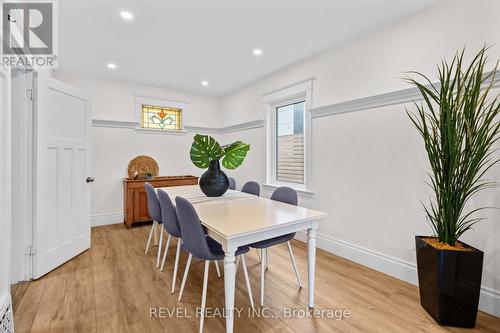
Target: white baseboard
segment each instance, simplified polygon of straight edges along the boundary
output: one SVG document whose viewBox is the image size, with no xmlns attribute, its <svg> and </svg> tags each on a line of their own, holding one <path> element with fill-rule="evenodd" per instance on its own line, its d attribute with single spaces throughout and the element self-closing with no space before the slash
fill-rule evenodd
<svg viewBox="0 0 500 333">
<path fill-rule="evenodd" d="M 321 249 L 352 261 L 370 268 L 415 285 L 418 285 L 418 278 L 416 266 L 415 264 L 380 253 L 340 240 L 331 237 L 323 234 L 317 233 L 317 247 Z M 500 291 L 495 290 L 482 286 L 481 291 L 479 309 L 484 312 L 488 313 L 500 318 Z M 305 232 L 299 232 L 295 238 L 306 243 L 307 237 Z"/>
<path fill-rule="evenodd" d="M 91 222 L 92 227 L 108 225 L 113 224 L 123 223 L 124 218 L 123 213 L 124 212 L 117 212 L 113 213 L 109 213 L 99 214 L 92 215 Z"/>
</svg>

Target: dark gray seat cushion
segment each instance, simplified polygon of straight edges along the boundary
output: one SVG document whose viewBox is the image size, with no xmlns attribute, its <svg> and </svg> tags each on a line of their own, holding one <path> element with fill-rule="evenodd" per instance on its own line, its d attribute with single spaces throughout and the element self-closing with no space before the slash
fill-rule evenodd
<svg viewBox="0 0 500 333">
<path fill-rule="evenodd" d="M 250 247 L 258 249 L 266 248 L 274 245 L 286 242 L 291 240 L 295 237 L 295 233 L 284 235 L 273 238 L 254 243 L 249 245 Z"/>
</svg>

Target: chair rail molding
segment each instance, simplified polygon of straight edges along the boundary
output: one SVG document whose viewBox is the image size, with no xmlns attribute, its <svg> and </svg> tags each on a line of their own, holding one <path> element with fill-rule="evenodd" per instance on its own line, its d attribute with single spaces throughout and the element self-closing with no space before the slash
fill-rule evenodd
<svg viewBox="0 0 500 333">
<path fill-rule="evenodd" d="M 371 96 L 365 97 L 314 108 L 311 109 L 312 118 L 317 118 L 352 112 L 361 111 L 394 105 L 411 103 L 423 100 L 423 98 L 418 88 L 414 87 L 409 88 Z M 439 90 L 440 84 L 436 82 L 428 85 L 427 87 Z M 499 80 L 495 78 L 493 88 L 499 88 L 500 84 Z M 497 70 L 493 75 L 500 78 L 500 70 Z M 486 88 L 491 81 L 486 81 L 482 89 Z M 485 74 L 490 75 L 491 73 Z"/>
<path fill-rule="evenodd" d="M 242 131 L 252 129 L 264 127 L 264 120 L 259 119 L 257 120 L 249 121 L 218 128 L 214 127 L 196 126 L 185 125 L 183 131 L 150 130 L 149 129 L 144 131 L 145 133 L 152 134 L 186 134 L 187 132 L 191 132 L 211 134 L 223 134 Z M 138 129 L 138 122 L 132 121 L 113 120 L 105 119 L 92 119 L 92 127 L 127 129 L 132 129 L 138 132 L 143 132 L 139 127 Z"/>
<path fill-rule="evenodd" d="M 134 129 L 137 127 L 138 123 L 134 121 L 123 121 L 115 120 L 97 119 L 93 119 L 92 122 L 92 126 L 94 127 L 115 128 L 119 128 Z"/>
<path fill-rule="evenodd" d="M 257 119 L 259 120 L 255 120 L 236 124 L 220 128 L 220 132 L 223 134 L 242 131 L 256 128 L 260 128 L 264 126 L 264 120 L 262 119 Z"/>
</svg>

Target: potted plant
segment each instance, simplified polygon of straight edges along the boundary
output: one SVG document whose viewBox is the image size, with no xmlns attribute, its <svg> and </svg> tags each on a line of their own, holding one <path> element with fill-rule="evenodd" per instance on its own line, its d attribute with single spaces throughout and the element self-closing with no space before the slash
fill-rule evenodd
<svg viewBox="0 0 500 333">
<path fill-rule="evenodd" d="M 424 309 L 441 325 L 471 328 L 475 326 L 480 293 L 483 261 L 483 252 L 458 240 L 462 235 L 483 219 L 476 216 L 477 212 L 487 207 L 470 207 L 467 203 L 480 191 L 494 185 L 484 178 L 485 172 L 495 165 L 498 160 L 493 154 L 494 150 L 493 146 L 499 137 L 500 127 L 498 116 L 500 112 L 499 95 L 490 96 L 495 82 L 496 67 L 491 71 L 484 70 L 487 62 L 486 48 L 483 48 L 466 67 L 463 62 L 464 51 L 456 55 L 449 65 L 445 60 L 438 67 L 439 84 L 434 84 L 423 74 L 412 72 L 425 80 L 423 84 L 411 78 L 406 79 L 418 88 L 423 98 L 422 104 L 415 103 L 416 113 L 406 112 L 422 137 L 430 164 L 429 183 L 433 193 L 430 202 L 424 209 L 428 220 L 434 232 L 434 237 L 416 236 L 416 254 L 421 303 Z"/>
<path fill-rule="evenodd" d="M 220 168 L 219 160 L 222 160 L 222 165 L 226 168 L 232 170 L 240 166 L 243 162 L 251 145 L 238 141 L 227 145 L 221 146 L 212 136 L 196 134 L 190 150 L 190 158 L 194 165 L 202 169 L 209 168 L 200 178 L 199 185 L 204 194 L 210 197 L 222 196 L 227 190 L 229 186 L 229 180 L 226 174 Z"/>
</svg>

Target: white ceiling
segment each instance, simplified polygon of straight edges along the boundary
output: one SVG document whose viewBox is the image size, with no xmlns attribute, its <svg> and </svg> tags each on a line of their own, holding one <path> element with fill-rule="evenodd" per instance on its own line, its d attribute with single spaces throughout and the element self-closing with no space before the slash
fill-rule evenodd
<svg viewBox="0 0 500 333">
<path fill-rule="evenodd" d="M 151 85 L 175 88 L 193 92 L 219 96 L 235 90 L 270 73 L 304 58 L 396 21 L 429 5 L 434 0 L 134 0 L 63 0 L 59 2 L 59 68 L 101 78 L 121 80 Z M 122 19 L 118 13 L 123 10 L 131 11 L 135 18 L 129 22 Z M 262 48 L 263 54 L 258 58 L 251 53 L 254 48 Z M 110 70 L 105 66 L 110 61 L 117 65 L 117 70 Z M 209 81 L 208 87 L 200 85 L 203 80 Z"/>
</svg>

